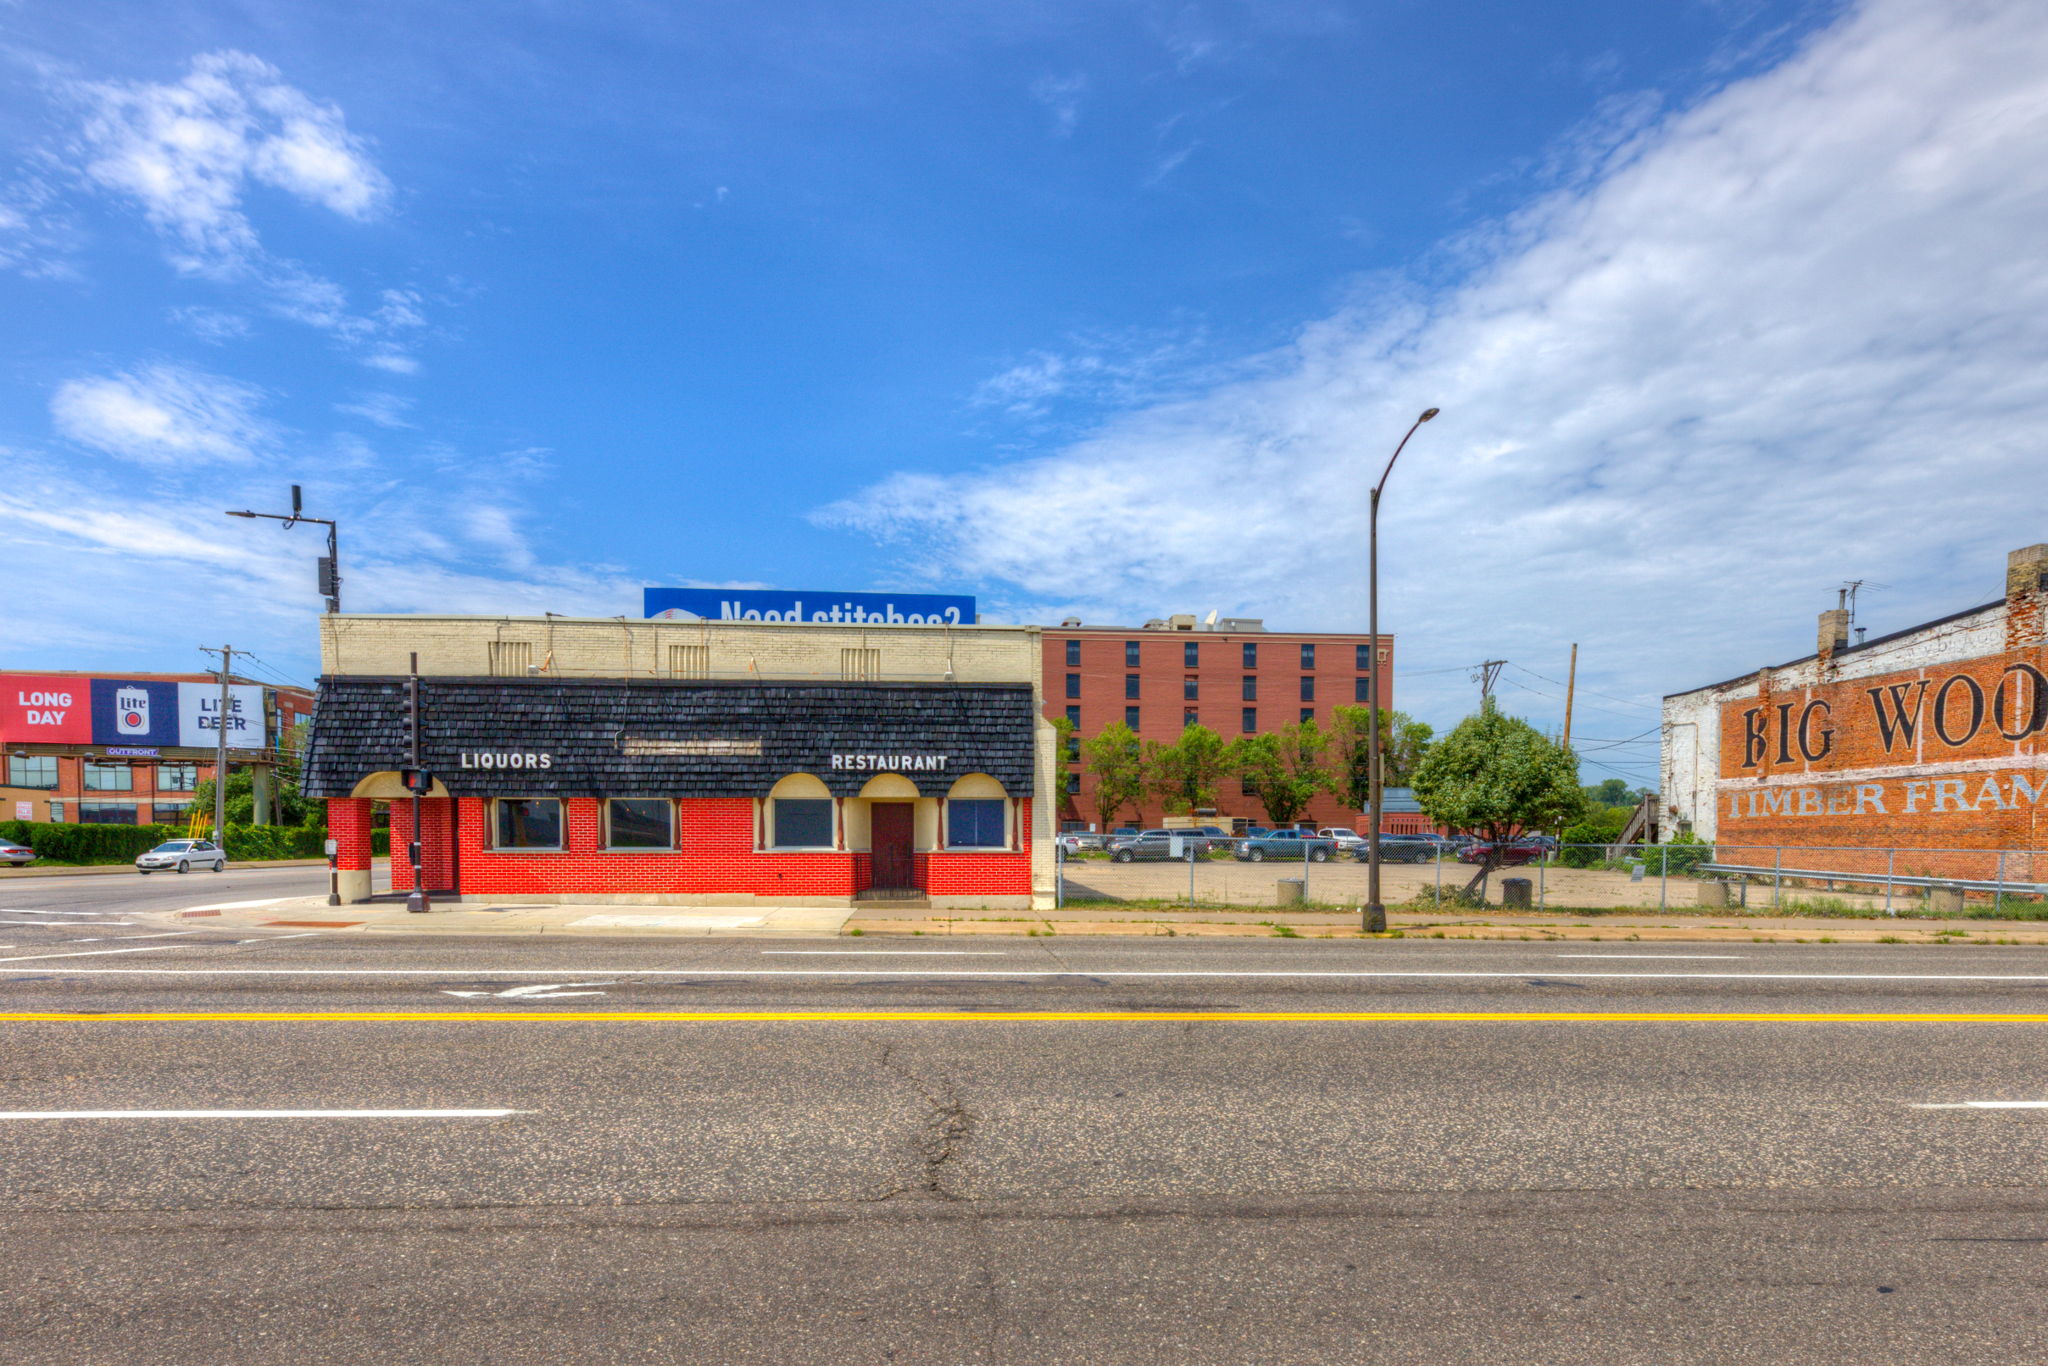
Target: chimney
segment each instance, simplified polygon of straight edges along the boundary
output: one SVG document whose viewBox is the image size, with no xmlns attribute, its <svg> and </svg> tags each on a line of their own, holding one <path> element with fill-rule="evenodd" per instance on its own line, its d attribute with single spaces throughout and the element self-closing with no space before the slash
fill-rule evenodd
<svg viewBox="0 0 2048 1366">
<path fill-rule="evenodd" d="M 2008 648 L 2018 648 L 2039 643 L 2048 632 L 2048 544 L 2037 544 L 2009 552 L 2006 582 Z"/>
<path fill-rule="evenodd" d="M 1850 612 L 1845 608 L 1837 608 L 1819 613 L 1817 653 L 1823 659 L 1837 651 L 1847 647 L 1849 636 Z"/>
</svg>

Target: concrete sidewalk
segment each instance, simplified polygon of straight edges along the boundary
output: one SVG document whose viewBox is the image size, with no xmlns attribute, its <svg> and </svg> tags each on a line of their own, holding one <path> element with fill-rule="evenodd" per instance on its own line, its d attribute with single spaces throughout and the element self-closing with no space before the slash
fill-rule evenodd
<svg viewBox="0 0 2048 1366">
<path fill-rule="evenodd" d="M 595 903 L 493 905 L 486 899 L 451 903 L 424 914 L 409 913 L 401 902 L 386 901 L 330 907 L 323 896 L 212 903 L 170 911 L 136 912 L 136 918 L 230 929 L 301 929 L 380 934 L 491 935 L 818 937 L 839 934 L 852 912 L 849 908 L 732 906 L 657 907 Z"/>
</svg>

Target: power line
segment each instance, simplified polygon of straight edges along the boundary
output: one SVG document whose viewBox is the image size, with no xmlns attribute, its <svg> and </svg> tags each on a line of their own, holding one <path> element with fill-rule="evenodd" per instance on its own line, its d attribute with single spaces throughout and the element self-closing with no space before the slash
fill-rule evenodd
<svg viewBox="0 0 2048 1366">
<path fill-rule="evenodd" d="M 1638 701 L 1624 699 L 1600 692 L 1580 685 L 1579 690 L 1593 694 L 1643 712 L 1657 711 L 1661 713 L 1661 708 L 1646 705 Z M 1514 662 L 1511 667 L 1545 681 L 1561 687 L 1569 686 L 1563 682 L 1537 672 Z"/>
</svg>

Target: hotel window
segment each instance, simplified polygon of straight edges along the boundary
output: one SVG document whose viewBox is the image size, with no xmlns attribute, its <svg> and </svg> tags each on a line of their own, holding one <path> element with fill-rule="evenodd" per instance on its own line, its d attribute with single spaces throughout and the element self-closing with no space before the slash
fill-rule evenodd
<svg viewBox="0 0 2048 1366">
<path fill-rule="evenodd" d="M 1080 774 L 1070 771 L 1066 776 L 1065 791 L 1069 794 L 1078 794 L 1080 787 Z"/>
<path fill-rule="evenodd" d="M 1242 645 L 1242 667 L 1248 670 L 1257 668 L 1257 642 L 1248 642 Z"/>
<path fill-rule="evenodd" d="M 1133 640 L 1125 641 L 1125 660 L 1127 668 L 1138 668 L 1140 664 L 1140 642 Z"/>
<path fill-rule="evenodd" d="M 1126 699 L 1135 699 L 1141 696 L 1140 690 L 1141 674 L 1126 674 Z"/>
<path fill-rule="evenodd" d="M 1241 699 L 1245 701 L 1257 701 L 1257 679 L 1255 675 L 1245 675 L 1242 680 Z"/>
<path fill-rule="evenodd" d="M 1187 708 L 1183 713 L 1183 724 L 1184 728 L 1199 724 L 1199 714 L 1197 710 Z"/>
<path fill-rule="evenodd" d="M 674 805 L 667 799 L 640 798 L 636 799 L 611 799 L 606 802 L 607 847 L 614 849 L 670 849 L 674 847 Z"/>
<path fill-rule="evenodd" d="M 1257 732 L 1257 709 L 1248 707 L 1242 709 L 1241 718 L 1241 731 L 1246 734 L 1253 734 Z"/>
<path fill-rule="evenodd" d="M 1190 701 L 1199 700 L 1199 680 L 1194 677 L 1186 677 L 1184 681 L 1184 700 Z"/>
<path fill-rule="evenodd" d="M 1315 669 L 1315 645 L 1311 643 L 1303 643 L 1300 647 L 1301 668 L 1306 670 Z"/>
<path fill-rule="evenodd" d="M 1066 708 L 1066 716 L 1069 722 L 1078 729 L 1081 723 L 1081 708 L 1077 705 L 1071 705 Z"/>
<path fill-rule="evenodd" d="M 494 847 L 502 849 L 560 849 L 562 845 L 561 801 L 549 798 L 496 799 Z"/>
<path fill-rule="evenodd" d="M 1199 668 L 1199 642 L 1184 642 L 1183 648 L 1184 658 L 1184 668 Z"/>
<path fill-rule="evenodd" d="M 1299 718 L 1302 723 L 1307 723 L 1315 720 L 1315 712 L 1313 708 L 1301 708 Z"/>
<path fill-rule="evenodd" d="M 1071 734 L 1066 738 L 1065 751 L 1065 758 L 1069 761 L 1079 761 L 1081 757 L 1081 738 L 1076 734 Z"/>
<path fill-rule="evenodd" d="M 1372 679 L 1368 676 L 1354 679 L 1354 699 L 1357 703 L 1366 704 L 1371 702 Z"/>
<path fill-rule="evenodd" d="M 1315 701 L 1315 678 L 1309 675 L 1305 675 L 1300 678 L 1300 701 Z"/>
<path fill-rule="evenodd" d="M 83 823 L 133 825 L 137 824 L 137 805 L 132 803 L 89 801 L 80 801 L 79 806 L 78 822 Z"/>
<path fill-rule="evenodd" d="M 515 641 L 492 641 L 487 644 L 488 671 L 491 676 L 526 676 L 533 664 L 533 646 L 531 642 Z"/>
<path fill-rule="evenodd" d="M 1125 711 L 1125 725 L 1133 731 L 1140 729 L 1140 707 L 1127 707 Z"/>
<path fill-rule="evenodd" d="M 947 846 L 951 848 L 966 847 L 998 848 L 1007 846 L 1004 813 L 1004 800 L 995 798 L 975 798 L 971 799 L 952 799 L 947 802 Z"/>
<path fill-rule="evenodd" d="M 871 680 L 880 678 L 880 650 L 876 648 L 842 648 L 840 652 L 841 658 L 841 675 L 843 680 Z"/>
<path fill-rule="evenodd" d="M 1355 667 L 1358 671 L 1365 672 L 1371 669 L 1371 648 L 1369 644 L 1360 644 L 1355 647 L 1356 658 Z"/>
<path fill-rule="evenodd" d="M 1069 698 L 1079 698 L 1081 694 L 1081 675 L 1077 673 L 1067 673 L 1066 678 L 1066 691 L 1065 695 Z"/>
<path fill-rule="evenodd" d="M 772 848 L 825 848 L 833 845 L 833 824 L 832 801 L 828 798 L 777 798 L 772 803 Z"/>
<path fill-rule="evenodd" d="M 1078 639 L 1070 639 L 1065 642 L 1066 667 L 1071 668 L 1078 668 L 1080 664 L 1080 643 Z"/>
<path fill-rule="evenodd" d="M 709 644 L 671 645 L 668 651 L 668 669 L 670 676 L 681 678 L 708 678 L 710 674 Z"/>
<path fill-rule="evenodd" d="M 1258 796 L 1256 785 L 1247 779 L 1240 779 L 1239 788 L 1242 796 L 1253 797 Z"/>
<path fill-rule="evenodd" d="M 58 776 L 56 756 L 10 755 L 8 759 L 8 786 L 21 788 L 56 789 Z"/>
<path fill-rule="evenodd" d="M 190 792 L 196 790 L 198 779 L 198 765 L 189 763 L 163 763 L 158 766 L 156 772 L 156 789 L 160 792 Z"/>
<path fill-rule="evenodd" d="M 133 771 L 128 764 L 102 764 L 88 761 L 83 765 L 84 775 L 84 791 L 133 791 Z"/>
</svg>

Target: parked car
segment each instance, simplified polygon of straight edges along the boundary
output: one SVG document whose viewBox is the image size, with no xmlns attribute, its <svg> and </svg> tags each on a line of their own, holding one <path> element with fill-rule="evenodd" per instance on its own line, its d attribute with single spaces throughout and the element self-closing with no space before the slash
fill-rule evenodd
<svg viewBox="0 0 2048 1366">
<path fill-rule="evenodd" d="M 1116 828 L 1106 837 L 1108 842 L 1113 843 L 1119 839 L 1138 837 L 1142 832 L 1136 827 L 1125 826 Z"/>
<path fill-rule="evenodd" d="M 1233 855 L 1240 861 L 1295 861 L 1327 862 L 1337 850 L 1333 841 L 1315 836 L 1304 830 L 1273 831 L 1257 839 L 1248 838 L 1237 845 Z"/>
<path fill-rule="evenodd" d="M 1332 840 L 1340 852 L 1349 852 L 1356 846 L 1365 842 L 1364 838 L 1351 828 L 1343 827 L 1319 828 L 1315 833 L 1318 837 Z"/>
<path fill-rule="evenodd" d="M 1057 838 L 1060 846 L 1069 854 L 1089 851 L 1098 851 L 1107 848 L 1107 837 L 1097 832 L 1062 832 Z"/>
<path fill-rule="evenodd" d="M 1173 861 L 1190 858 L 1206 858 L 1209 852 L 1209 841 L 1191 832 L 1174 832 L 1156 830 L 1144 832 L 1139 838 L 1116 842 L 1112 847 L 1112 860 L 1118 862 L 1145 861 Z"/>
<path fill-rule="evenodd" d="M 1213 844 L 1222 843 L 1227 844 L 1235 838 L 1231 833 L 1218 826 L 1212 825 L 1205 825 L 1195 828 L 1195 832 L 1209 839 Z"/>
<path fill-rule="evenodd" d="M 1273 833 L 1270 828 L 1258 826 L 1249 826 L 1238 839 L 1252 839 L 1265 838 Z"/>
<path fill-rule="evenodd" d="M 167 841 L 138 856 L 135 861 L 138 872 L 146 875 L 153 871 L 172 869 L 181 874 L 189 872 L 192 866 L 209 866 L 216 874 L 225 871 L 225 852 L 212 841 L 203 839 L 181 839 Z"/>
<path fill-rule="evenodd" d="M 1500 844 L 1494 858 L 1497 865 L 1516 866 L 1545 859 L 1550 851 L 1542 844 L 1531 840 L 1518 840 Z M 1459 852 L 1460 862 L 1476 864 L 1486 861 L 1490 851 L 1494 851 L 1496 847 L 1484 842 L 1476 841 Z"/>
<path fill-rule="evenodd" d="M 35 854 L 32 848 L 8 840 L 0 840 L 0 865 L 20 867 L 25 866 L 34 860 Z"/>
<path fill-rule="evenodd" d="M 1439 858 L 1441 847 L 1434 841 L 1423 836 L 1382 834 L 1380 838 L 1380 858 L 1383 863 L 1432 863 Z M 1370 862 L 1370 841 L 1361 841 L 1350 853 L 1357 862 Z"/>
</svg>

